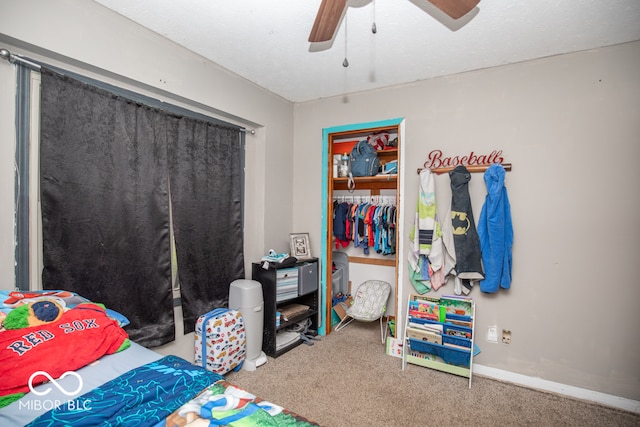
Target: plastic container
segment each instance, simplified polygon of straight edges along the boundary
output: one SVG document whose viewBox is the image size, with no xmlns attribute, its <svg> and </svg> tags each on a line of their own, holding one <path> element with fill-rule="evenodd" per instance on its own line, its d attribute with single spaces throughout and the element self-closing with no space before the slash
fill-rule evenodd
<svg viewBox="0 0 640 427">
<path fill-rule="evenodd" d="M 257 281 L 242 279 L 238 279 L 231 283 L 229 291 L 229 308 L 240 311 L 244 321 L 246 333 L 246 358 L 242 368 L 245 370 L 254 370 L 259 366 L 267 361 L 266 355 L 262 351 L 262 345 L 264 318 L 264 304 L 262 288 L 261 284 Z"/>
<path fill-rule="evenodd" d="M 347 177 L 349 176 L 350 168 L 350 161 L 349 156 L 346 152 L 340 157 L 340 162 L 338 166 L 338 176 L 341 177 Z"/>
</svg>

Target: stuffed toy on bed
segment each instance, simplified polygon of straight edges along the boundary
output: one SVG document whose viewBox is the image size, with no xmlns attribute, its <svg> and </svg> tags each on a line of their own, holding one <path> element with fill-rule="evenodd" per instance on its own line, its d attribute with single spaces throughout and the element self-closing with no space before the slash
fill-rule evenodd
<svg viewBox="0 0 640 427">
<path fill-rule="evenodd" d="M 57 302 L 53 300 L 44 299 L 37 301 L 28 303 L 15 308 L 8 313 L 3 321 L 3 325 L 4 329 L 9 330 L 19 329 L 31 326 L 37 326 L 42 325 L 56 321 L 61 317 L 64 312 L 64 308 Z"/>
<path fill-rule="evenodd" d="M 0 332 L 2 329 L 2 323 L 7 314 L 19 308 L 32 303 L 43 301 L 53 302 L 54 305 L 39 304 L 32 309 L 33 312 L 26 318 L 23 312 L 16 313 L 6 329 L 18 329 L 24 327 L 37 325 L 41 322 L 48 323 L 56 320 L 66 311 L 82 303 L 94 303 L 105 308 L 107 315 L 118 322 L 121 327 L 127 326 L 129 322 L 128 318 L 120 313 L 111 309 L 104 307 L 104 305 L 90 300 L 73 292 L 61 290 L 41 290 L 39 291 L 0 291 Z M 23 308 L 20 310 L 27 310 Z"/>
</svg>

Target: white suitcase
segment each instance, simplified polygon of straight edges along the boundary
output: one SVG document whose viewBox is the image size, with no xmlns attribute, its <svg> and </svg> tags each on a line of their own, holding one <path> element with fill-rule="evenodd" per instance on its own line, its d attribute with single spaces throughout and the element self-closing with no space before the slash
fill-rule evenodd
<svg viewBox="0 0 640 427">
<path fill-rule="evenodd" d="M 232 370 L 238 371 L 242 367 L 246 354 L 246 334 L 244 322 L 241 313 L 236 310 L 231 310 L 224 308 L 218 308 L 199 317 L 195 326 L 195 364 L 203 367 L 210 371 L 223 375 Z"/>
</svg>

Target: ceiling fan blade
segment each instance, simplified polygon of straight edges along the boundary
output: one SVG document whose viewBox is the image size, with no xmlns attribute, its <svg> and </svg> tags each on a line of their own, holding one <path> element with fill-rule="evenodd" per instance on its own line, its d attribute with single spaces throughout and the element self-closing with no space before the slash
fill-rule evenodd
<svg viewBox="0 0 640 427">
<path fill-rule="evenodd" d="M 465 15 L 473 9 L 481 0 L 427 0 L 447 15 L 453 19 L 458 19 Z"/>
<path fill-rule="evenodd" d="M 339 23 L 347 6 L 346 0 L 322 0 L 308 40 L 313 43 L 328 41 L 332 39 Z"/>
</svg>

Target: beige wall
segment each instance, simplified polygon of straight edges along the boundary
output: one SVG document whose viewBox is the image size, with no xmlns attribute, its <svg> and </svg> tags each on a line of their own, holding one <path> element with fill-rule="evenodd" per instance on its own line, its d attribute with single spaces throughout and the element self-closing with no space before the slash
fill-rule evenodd
<svg viewBox="0 0 640 427">
<path fill-rule="evenodd" d="M 322 128 L 401 117 L 406 118 L 405 161 L 401 169 L 406 191 L 400 200 L 405 224 L 412 224 L 418 188 L 417 168 L 422 166 L 429 151 L 438 148 L 449 154 L 488 153 L 499 148 L 514 170 L 506 175 L 515 232 L 513 252 L 513 282 L 511 290 L 492 295 L 482 294 L 478 288 L 471 292 L 477 303 L 476 337 L 482 352 L 475 360 L 477 364 L 636 400 L 640 399 L 640 375 L 638 329 L 640 322 L 638 272 L 640 226 L 634 216 L 640 209 L 640 169 L 637 164 L 640 157 L 640 42 L 445 77 L 393 88 L 350 95 L 347 100 L 335 98 L 299 104 L 295 106 L 294 164 L 320 154 Z M 294 228 L 317 231 L 310 235 L 314 252 L 320 251 L 321 164 L 306 165 L 307 174 L 297 173 L 294 182 L 294 199 L 301 198 L 294 208 Z M 487 191 L 481 174 L 474 174 L 470 186 L 474 211 L 477 220 Z M 486 332 L 489 324 L 513 331 L 511 345 L 487 343 Z M 448 175 L 437 178 L 437 196 L 441 211 L 450 198 Z M 403 284 L 403 305 L 412 287 L 406 278 Z M 451 284 L 443 292 L 453 293 Z M 406 253 L 399 264 L 405 266 Z"/>
</svg>

